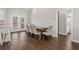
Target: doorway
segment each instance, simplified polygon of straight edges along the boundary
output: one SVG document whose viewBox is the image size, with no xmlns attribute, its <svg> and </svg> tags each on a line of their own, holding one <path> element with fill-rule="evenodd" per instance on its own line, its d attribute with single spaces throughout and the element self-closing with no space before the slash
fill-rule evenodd
<svg viewBox="0 0 79 59">
<path fill-rule="evenodd" d="M 72 22 L 72 9 L 65 9 L 61 8 L 61 9 L 57 11 L 58 17 L 58 36 L 61 35 L 65 35 L 66 36 L 70 34 L 71 36 L 72 32 L 72 28 L 73 30 L 72 25 L 73 25 Z"/>
</svg>

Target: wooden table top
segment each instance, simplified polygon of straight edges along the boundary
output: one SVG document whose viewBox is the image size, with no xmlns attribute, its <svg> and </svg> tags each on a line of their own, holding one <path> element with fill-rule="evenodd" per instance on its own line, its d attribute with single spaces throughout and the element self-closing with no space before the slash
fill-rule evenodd
<svg viewBox="0 0 79 59">
<path fill-rule="evenodd" d="M 37 28 L 37 30 L 36 28 L 37 32 L 47 32 L 45 31 L 49 28 Z"/>
</svg>

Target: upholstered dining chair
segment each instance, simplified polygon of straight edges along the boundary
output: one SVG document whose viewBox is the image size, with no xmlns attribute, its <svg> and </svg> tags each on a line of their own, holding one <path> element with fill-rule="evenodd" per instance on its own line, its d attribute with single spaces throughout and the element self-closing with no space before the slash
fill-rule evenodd
<svg viewBox="0 0 79 59">
<path fill-rule="evenodd" d="M 36 26 L 32 24 L 31 26 L 32 34 L 35 39 L 39 39 L 40 34 L 39 31 L 38 33 L 36 29 L 38 28 Z"/>
<path fill-rule="evenodd" d="M 5 41 L 10 41 L 11 44 L 12 39 L 11 41 L 11 37 L 10 28 L 9 27 L 5 25 L 5 21 L 4 20 L 0 20 L 0 43 L 2 47 L 3 43 L 7 42 Z"/>
<path fill-rule="evenodd" d="M 30 34 L 29 33 L 29 27 L 30 26 L 26 25 L 26 35 Z"/>
<path fill-rule="evenodd" d="M 4 42 L 9 41 L 11 43 L 12 42 L 11 37 L 10 29 L 5 27 L 6 28 L 2 28 L 0 29 L 1 37 L 1 45 L 2 47 L 3 43 L 6 43 Z"/>
<path fill-rule="evenodd" d="M 31 37 L 32 35 L 32 31 L 31 24 L 27 24 L 26 27 L 26 34 Z"/>
<path fill-rule="evenodd" d="M 42 34 L 44 35 L 43 37 L 45 38 L 46 35 L 47 38 L 48 36 L 48 39 L 52 39 L 53 30 L 53 26 L 48 26 L 48 27 L 47 31 Z"/>
</svg>

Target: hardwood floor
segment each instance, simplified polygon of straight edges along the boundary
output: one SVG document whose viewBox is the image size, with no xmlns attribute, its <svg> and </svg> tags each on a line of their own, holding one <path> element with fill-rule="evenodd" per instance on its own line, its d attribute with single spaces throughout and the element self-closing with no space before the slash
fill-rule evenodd
<svg viewBox="0 0 79 59">
<path fill-rule="evenodd" d="M 20 32 L 16 33 L 12 33 L 12 44 L 9 44 L 9 42 L 7 42 L 1 47 L 0 45 L 0 50 L 74 50 L 72 49 L 77 50 L 79 49 L 79 44 L 71 42 L 70 37 L 70 35 L 66 36 L 61 35 L 60 34 L 58 38 L 54 38 L 53 36 L 52 40 L 47 40 L 49 39 L 41 40 L 43 39 L 39 40 L 36 40 L 30 37 L 26 36 L 26 33 L 24 32 Z"/>
</svg>

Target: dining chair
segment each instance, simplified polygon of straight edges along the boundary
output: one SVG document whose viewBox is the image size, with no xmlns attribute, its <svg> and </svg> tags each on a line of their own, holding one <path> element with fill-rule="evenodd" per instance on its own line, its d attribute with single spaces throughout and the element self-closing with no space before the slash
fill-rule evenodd
<svg viewBox="0 0 79 59">
<path fill-rule="evenodd" d="M 29 27 L 30 26 L 26 25 L 26 35 L 30 34 L 29 33 Z"/>
<path fill-rule="evenodd" d="M 2 28 L 0 29 L 1 33 L 0 31 L 1 35 L 1 47 L 3 44 L 4 43 L 8 41 L 11 43 L 12 42 L 11 37 L 11 33 L 9 28 Z"/>
<path fill-rule="evenodd" d="M 32 31 L 31 24 L 28 24 L 26 28 L 27 35 L 31 37 L 32 35 Z"/>
<path fill-rule="evenodd" d="M 44 34 L 43 38 L 45 39 L 45 35 L 48 39 L 52 39 L 53 30 L 53 26 L 49 26 L 47 30 L 45 31 L 47 32 L 43 32 L 43 36 Z"/>
<path fill-rule="evenodd" d="M 0 20 L 0 36 L 1 34 L 0 38 L 1 36 L 0 41 L 1 47 L 6 41 L 10 41 L 11 44 L 12 39 L 11 41 L 11 37 L 10 28 L 9 27 L 5 25 L 5 21 L 4 20 Z"/>
<path fill-rule="evenodd" d="M 40 33 L 36 31 L 38 30 L 35 30 L 38 28 L 36 26 L 32 24 L 31 26 L 33 38 L 34 37 L 36 40 L 39 39 Z"/>
</svg>

